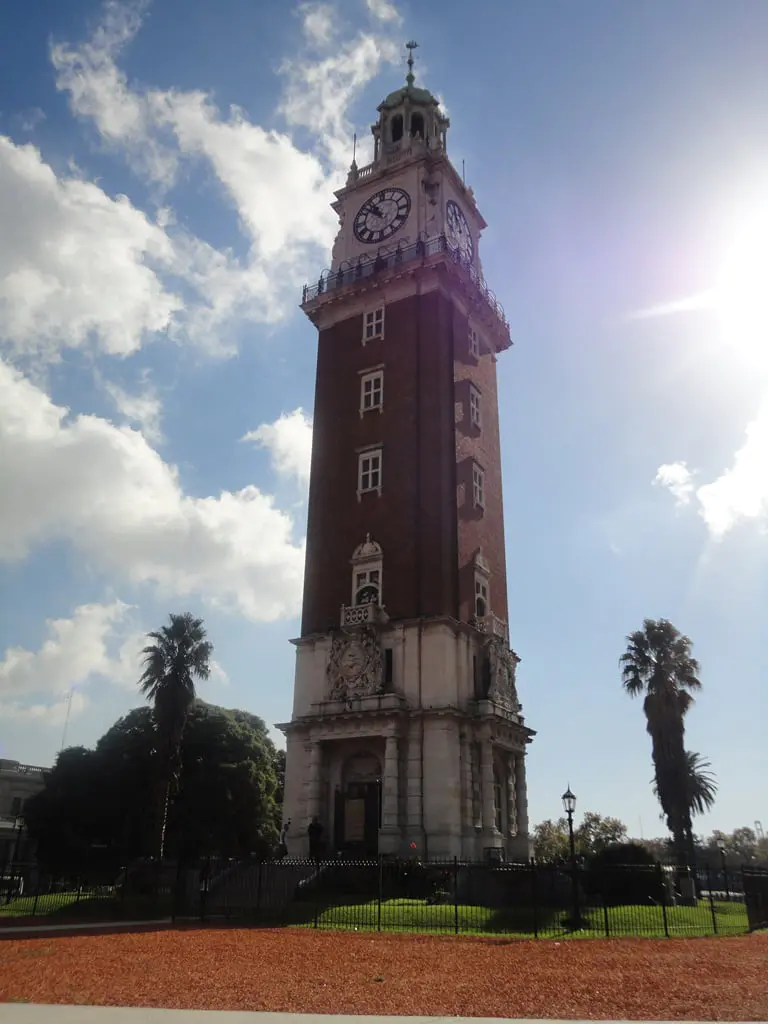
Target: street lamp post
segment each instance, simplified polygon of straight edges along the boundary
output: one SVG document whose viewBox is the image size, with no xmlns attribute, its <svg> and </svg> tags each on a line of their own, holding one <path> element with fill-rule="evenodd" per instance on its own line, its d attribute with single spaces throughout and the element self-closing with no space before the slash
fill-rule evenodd
<svg viewBox="0 0 768 1024">
<path fill-rule="evenodd" d="M 725 842 L 721 839 L 720 839 L 717 844 L 721 859 L 721 865 L 726 895 L 726 901 L 730 901 L 729 884 L 727 875 L 726 852 Z"/>
<path fill-rule="evenodd" d="M 23 816 L 19 815 L 15 817 L 14 828 L 16 832 L 16 838 L 13 859 L 14 867 L 18 861 L 18 856 L 21 837 L 24 826 L 24 820 Z"/>
<path fill-rule="evenodd" d="M 568 787 L 562 798 L 563 805 L 567 816 L 569 833 L 572 885 L 572 927 L 579 930 L 583 925 L 579 903 L 579 894 L 573 818 L 576 806 L 576 797 Z"/>
</svg>

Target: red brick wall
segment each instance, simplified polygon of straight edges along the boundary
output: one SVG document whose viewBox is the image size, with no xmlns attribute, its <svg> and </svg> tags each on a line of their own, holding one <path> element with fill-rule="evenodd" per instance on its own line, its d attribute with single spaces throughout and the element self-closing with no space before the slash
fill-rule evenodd
<svg viewBox="0 0 768 1024">
<path fill-rule="evenodd" d="M 391 619 L 439 615 L 467 618 L 473 614 L 473 573 L 459 570 L 470 563 L 480 543 L 492 567 L 491 608 L 506 619 L 506 598 L 495 366 L 489 354 L 477 366 L 467 363 L 467 325 L 441 292 L 401 300 L 386 306 L 384 338 L 362 345 L 362 315 L 353 316 L 319 333 L 302 629 L 302 635 L 338 627 L 340 606 L 351 602 L 352 552 L 368 532 L 383 548 L 383 600 Z M 457 473 L 468 456 L 475 455 L 486 469 L 487 510 L 481 519 L 467 518 L 466 509 L 457 509 Z M 483 429 L 479 437 L 468 436 L 455 421 L 456 396 L 466 376 L 471 376 L 483 393 Z M 358 448 L 379 442 L 383 444 L 382 496 L 370 492 L 357 501 Z M 384 411 L 360 414 L 360 371 L 384 363 Z"/>
<path fill-rule="evenodd" d="M 467 318 L 456 311 L 454 316 L 456 412 L 456 438 L 459 578 L 460 594 L 460 618 L 465 620 L 474 616 L 474 557 L 480 546 L 490 568 L 490 610 L 508 622 L 499 422 L 495 357 L 485 349 L 477 360 L 469 352 Z M 472 463 L 474 459 L 485 472 L 485 509 L 482 514 L 472 506 Z M 470 424 L 469 385 L 471 381 L 481 394 L 481 427 L 479 431 Z"/>
</svg>

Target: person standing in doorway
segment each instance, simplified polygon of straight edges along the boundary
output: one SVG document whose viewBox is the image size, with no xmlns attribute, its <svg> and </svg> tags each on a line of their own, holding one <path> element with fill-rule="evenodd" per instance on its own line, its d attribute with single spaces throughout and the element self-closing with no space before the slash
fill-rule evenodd
<svg viewBox="0 0 768 1024">
<path fill-rule="evenodd" d="M 314 816 L 308 828 L 309 848 L 309 852 L 310 858 L 316 860 L 320 858 L 322 852 L 323 842 L 322 838 L 323 834 L 323 828 L 317 816 Z"/>
</svg>

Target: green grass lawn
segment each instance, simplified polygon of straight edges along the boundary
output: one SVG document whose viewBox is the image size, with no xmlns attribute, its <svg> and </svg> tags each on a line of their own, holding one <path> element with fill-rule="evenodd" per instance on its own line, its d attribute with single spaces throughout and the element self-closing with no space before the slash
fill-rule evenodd
<svg viewBox="0 0 768 1024">
<path fill-rule="evenodd" d="M 28 895 L 13 899 L 8 904 L 3 900 L 0 904 L 0 917 L 15 917 L 32 915 L 34 909 L 35 916 L 44 916 L 69 910 L 83 903 L 97 901 L 102 904 L 111 897 L 84 892 L 72 891 L 38 895 L 36 907 L 34 895 Z"/>
<path fill-rule="evenodd" d="M 606 935 L 605 910 L 592 908 L 583 913 L 585 928 L 573 933 L 568 925 L 569 911 L 539 909 L 536 914 L 531 908 L 520 907 L 501 910 L 478 906 L 428 905 L 425 901 L 397 899 L 382 902 L 380 913 L 377 901 L 360 904 L 338 903 L 332 906 L 304 903 L 292 905 L 293 925 L 324 928 L 357 929 L 363 931 L 379 930 L 379 920 L 382 931 L 433 932 L 471 934 L 503 934 L 531 938 L 537 933 L 543 936 L 601 937 Z M 665 937 L 663 908 L 637 905 L 607 908 L 608 932 L 611 936 L 632 936 Z M 667 907 L 667 926 L 670 936 L 702 936 L 714 934 L 712 911 L 708 900 L 702 900 L 697 907 Z M 715 902 L 715 918 L 718 934 L 739 934 L 748 930 L 744 904 Z"/>
<path fill-rule="evenodd" d="M 4 918 L 47 918 L 50 924 L 53 917 L 59 917 L 68 921 L 107 921 L 167 917 L 171 911 L 171 898 L 133 897 L 122 900 L 112 892 L 75 891 L 40 894 L 35 905 L 35 895 L 27 895 L 14 899 L 10 903 L 0 902 L 0 927 Z"/>
</svg>

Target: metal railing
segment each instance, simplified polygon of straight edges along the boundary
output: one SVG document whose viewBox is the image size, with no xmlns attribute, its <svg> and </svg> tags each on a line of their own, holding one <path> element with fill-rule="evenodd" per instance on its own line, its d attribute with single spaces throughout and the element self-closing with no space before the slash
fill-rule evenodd
<svg viewBox="0 0 768 1024">
<path fill-rule="evenodd" d="M 660 865 L 576 867 L 576 906 L 571 865 L 511 864 L 485 862 L 396 860 L 383 857 L 376 860 L 210 860 L 195 864 L 151 862 L 115 876 L 91 870 L 48 875 L 32 865 L 8 864 L 0 868 L 0 928 L 29 925 L 34 920 L 56 923 L 183 918 L 202 921 L 231 920 L 258 924 L 345 930 L 496 935 L 535 939 L 574 936 L 661 937 L 740 934 L 768 923 L 768 872 L 747 868 L 729 873 L 724 897 L 722 877 L 705 867 L 685 877 Z"/>
<path fill-rule="evenodd" d="M 338 289 L 404 264 L 423 260 L 439 254 L 445 254 L 453 263 L 462 267 L 491 311 L 508 331 L 509 326 L 504 310 L 478 270 L 462 253 L 460 249 L 442 234 L 431 238 L 421 239 L 407 247 L 398 246 L 386 252 L 381 251 L 374 257 L 361 256 L 357 261 L 344 263 L 337 272 L 323 271 L 315 285 L 304 285 L 302 293 L 302 306 Z"/>
</svg>

